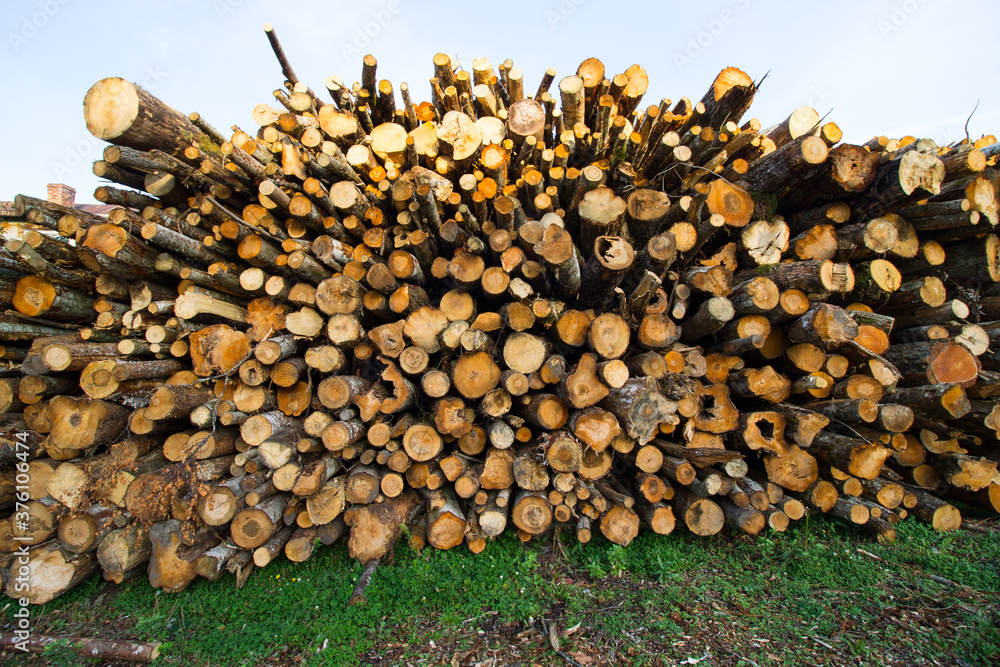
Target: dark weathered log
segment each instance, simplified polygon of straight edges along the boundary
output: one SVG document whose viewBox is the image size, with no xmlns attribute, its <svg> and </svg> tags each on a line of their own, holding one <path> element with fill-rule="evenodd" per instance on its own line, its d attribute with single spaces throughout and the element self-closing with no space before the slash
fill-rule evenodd
<svg viewBox="0 0 1000 667">
<path fill-rule="evenodd" d="M 804 171 L 815 165 L 821 164 L 827 159 L 829 152 L 826 142 L 818 137 L 807 135 L 791 141 L 753 165 L 743 176 L 743 183 L 751 190 L 757 192 L 774 193 L 794 183 Z"/>
<path fill-rule="evenodd" d="M 882 397 L 882 402 L 902 404 L 936 417 L 947 419 L 962 417 L 970 411 L 971 405 L 965 392 L 960 385 L 952 384 L 940 384 L 932 386 L 914 387 L 896 390 Z"/>
</svg>

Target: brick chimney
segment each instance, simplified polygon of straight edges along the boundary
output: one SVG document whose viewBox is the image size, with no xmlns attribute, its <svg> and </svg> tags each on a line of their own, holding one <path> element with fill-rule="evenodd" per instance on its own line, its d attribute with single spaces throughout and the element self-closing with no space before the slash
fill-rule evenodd
<svg viewBox="0 0 1000 667">
<path fill-rule="evenodd" d="M 52 203 L 58 204 L 71 207 L 74 206 L 75 198 L 75 189 L 64 184 L 57 184 L 51 183 L 47 185 L 47 200 Z"/>
</svg>

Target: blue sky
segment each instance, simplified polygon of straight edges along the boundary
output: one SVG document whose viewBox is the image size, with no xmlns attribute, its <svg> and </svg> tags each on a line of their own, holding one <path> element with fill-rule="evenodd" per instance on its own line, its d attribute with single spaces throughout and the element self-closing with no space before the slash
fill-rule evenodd
<svg viewBox="0 0 1000 667">
<path fill-rule="evenodd" d="M 0 58 L 7 88 L 0 112 L 5 129 L 6 159 L 0 161 L 0 201 L 21 193 L 44 196 L 46 182 L 65 182 L 77 188 L 79 202 L 91 202 L 99 180 L 90 172 L 104 145 L 86 132 L 81 103 L 89 85 L 108 75 L 134 80 L 182 112 L 197 111 L 225 133 L 234 124 L 253 132 L 250 110 L 259 102 L 273 103 L 272 91 L 281 86 L 282 77 L 261 26 L 271 21 L 298 76 L 319 92 L 327 75 L 338 74 L 348 83 L 359 79 L 363 55 L 377 56 L 379 78 L 409 83 L 415 101 L 428 99 L 433 54 L 446 51 L 471 70 L 471 59 L 485 55 L 496 65 L 509 57 L 524 71 L 526 91 L 533 91 L 546 67 L 555 67 L 558 78 L 573 73 L 581 60 L 596 55 L 611 75 L 639 62 L 651 78 L 646 104 L 665 98 L 701 98 L 719 69 L 736 65 L 756 79 L 771 71 L 749 112 L 766 126 L 782 121 L 795 107 L 809 104 L 841 126 L 845 141 L 861 143 L 878 134 L 927 136 L 943 144 L 962 137 L 967 116 L 980 101 L 968 129 L 972 137 L 1000 131 L 1000 52 L 988 37 L 1000 12 L 1000 3 L 983 1 L 903 0 L 856 2 L 783 2 L 760 0 L 725 0 L 694 3 L 605 3 L 594 0 L 506 0 L 500 3 L 400 0 L 314 2 L 303 0 L 4 0 L 0 9 Z"/>
</svg>

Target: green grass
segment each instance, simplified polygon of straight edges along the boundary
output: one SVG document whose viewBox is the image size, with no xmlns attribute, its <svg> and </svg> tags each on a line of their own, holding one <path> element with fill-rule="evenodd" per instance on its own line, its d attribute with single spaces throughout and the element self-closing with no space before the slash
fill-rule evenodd
<svg viewBox="0 0 1000 667">
<path fill-rule="evenodd" d="M 199 581 L 180 594 L 158 593 L 142 579 L 116 587 L 95 579 L 33 613 L 35 632 L 165 641 L 162 664 L 195 666 L 247 665 L 456 664 L 469 664 L 495 657 L 495 664 L 676 664 L 708 655 L 701 665 L 927 664 L 990 665 L 1000 653 L 1000 533 L 963 531 L 942 536 L 915 522 L 903 522 L 895 546 L 877 545 L 858 529 L 823 519 L 810 519 L 781 534 L 770 533 L 754 539 L 728 534 L 705 540 L 682 532 L 664 538 L 646 532 L 625 549 L 598 538 L 584 546 L 565 535 L 558 549 L 552 537 L 525 545 L 508 535 L 477 556 L 465 550 L 413 552 L 400 542 L 394 563 L 379 568 L 367 592 L 367 606 L 344 606 L 362 567 L 348 558 L 343 545 L 322 549 L 307 563 L 296 565 L 282 560 L 254 573 L 245 587 L 236 591 L 231 576 L 214 583 Z M 79 664 L 57 649 L 47 660 L 52 664 Z M 559 655 L 549 644 L 550 623 L 561 633 Z M 8 625 L 12 606 L 2 615 Z"/>
</svg>

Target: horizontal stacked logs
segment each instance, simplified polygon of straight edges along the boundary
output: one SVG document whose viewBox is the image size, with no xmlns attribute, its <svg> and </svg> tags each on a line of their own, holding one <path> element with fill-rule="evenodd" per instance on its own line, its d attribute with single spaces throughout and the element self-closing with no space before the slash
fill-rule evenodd
<svg viewBox="0 0 1000 667">
<path fill-rule="evenodd" d="M 0 565 L 10 595 L 16 550 L 27 548 L 31 603 L 44 603 L 97 572 L 117 583 L 137 575 L 170 592 L 233 571 L 238 582 L 282 555 L 297 562 L 341 538 L 370 575 L 406 526 L 412 545 L 479 550 L 506 530 L 529 540 L 554 528 L 627 545 L 643 526 L 663 535 L 681 527 L 696 533 L 781 531 L 808 513 L 827 513 L 891 542 L 897 522 L 911 515 L 943 531 L 958 528 L 962 516 L 951 501 L 999 509 L 1000 359 L 990 345 L 1000 334 L 997 144 L 992 136 L 943 146 L 911 137 L 842 145 L 839 128 L 803 107 L 772 128 L 744 118 L 758 87 L 738 68 L 723 70 L 699 102 L 647 99 L 647 76 L 638 64 L 612 77 L 594 57 L 557 82 L 550 70 L 530 97 L 520 69 L 478 58 L 468 72 L 443 53 L 435 57 L 430 100 L 414 103 L 409 86 L 377 79 L 375 58 L 366 56 L 359 84 L 328 77 L 329 103 L 296 78 L 271 28 L 267 33 L 287 80 L 253 115 L 260 129 L 222 133 L 197 114 L 183 115 L 128 81 L 105 78 L 86 94 L 88 129 L 110 143 L 94 171 L 111 182 L 97 197 L 117 207 L 105 218 L 21 195 L 0 260 L 2 403 Z"/>
</svg>

